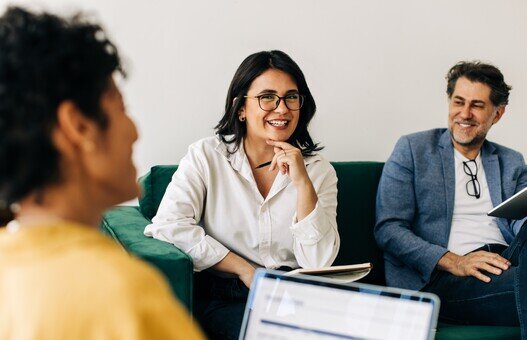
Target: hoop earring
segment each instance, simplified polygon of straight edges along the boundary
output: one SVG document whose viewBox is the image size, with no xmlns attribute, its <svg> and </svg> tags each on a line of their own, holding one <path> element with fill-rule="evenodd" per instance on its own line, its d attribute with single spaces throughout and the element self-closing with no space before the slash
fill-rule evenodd
<svg viewBox="0 0 527 340">
<path fill-rule="evenodd" d="M 246 119 L 246 117 L 239 115 L 241 116 L 238 116 L 239 121 L 244 122 Z"/>
</svg>

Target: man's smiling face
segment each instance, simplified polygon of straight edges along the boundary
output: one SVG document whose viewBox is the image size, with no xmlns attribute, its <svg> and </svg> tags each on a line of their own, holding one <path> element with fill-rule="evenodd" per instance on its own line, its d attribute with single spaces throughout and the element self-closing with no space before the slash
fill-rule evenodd
<svg viewBox="0 0 527 340">
<path fill-rule="evenodd" d="M 479 149 L 492 125 L 498 122 L 504 112 L 504 106 L 497 107 L 490 101 L 491 88 L 486 84 L 478 82 L 473 82 L 464 77 L 460 77 L 457 81 L 452 95 L 449 100 L 449 112 L 448 125 L 454 145 L 458 149 Z"/>
</svg>

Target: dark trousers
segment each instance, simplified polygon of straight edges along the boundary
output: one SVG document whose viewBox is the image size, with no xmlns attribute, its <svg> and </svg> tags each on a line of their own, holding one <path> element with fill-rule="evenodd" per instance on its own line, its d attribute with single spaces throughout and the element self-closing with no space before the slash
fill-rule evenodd
<svg viewBox="0 0 527 340">
<path fill-rule="evenodd" d="M 440 320 L 450 323 L 473 325 L 521 326 L 522 339 L 527 340 L 527 247 L 524 246 L 527 239 L 527 227 L 525 223 L 516 237 L 508 247 L 495 244 L 486 245 L 479 249 L 500 254 L 511 262 L 511 266 L 499 276 L 486 272 L 484 273 L 491 278 L 491 283 L 486 283 L 474 277 L 458 277 L 448 272 L 436 270 L 432 275 L 430 283 L 422 290 L 434 293 L 441 299 Z"/>
<path fill-rule="evenodd" d="M 238 339 L 243 318 L 246 302 L 248 296 L 249 290 L 239 278 L 222 278 L 205 271 L 194 274 L 194 313 L 197 320 L 209 339 L 213 340 L 218 339 Z"/>
</svg>

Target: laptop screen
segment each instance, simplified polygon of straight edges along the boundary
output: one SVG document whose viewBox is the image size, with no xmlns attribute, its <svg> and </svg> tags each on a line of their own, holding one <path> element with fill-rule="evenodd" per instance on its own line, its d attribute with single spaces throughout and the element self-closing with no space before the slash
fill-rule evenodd
<svg viewBox="0 0 527 340">
<path fill-rule="evenodd" d="M 439 301 L 436 295 L 361 284 L 338 285 L 312 276 L 284 276 L 279 272 L 259 270 L 255 276 L 246 308 L 240 339 L 417 339 L 433 339 L 433 330 L 436 326 Z"/>
</svg>

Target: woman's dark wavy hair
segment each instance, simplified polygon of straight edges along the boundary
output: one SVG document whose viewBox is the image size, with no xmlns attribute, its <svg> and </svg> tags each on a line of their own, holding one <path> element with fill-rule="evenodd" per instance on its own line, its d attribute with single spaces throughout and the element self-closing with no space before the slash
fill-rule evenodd
<svg viewBox="0 0 527 340">
<path fill-rule="evenodd" d="M 290 75 L 295 81 L 300 94 L 305 96 L 304 103 L 300 111 L 299 120 L 297 127 L 287 142 L 300 148 L 304 156 L 309 156 L 322 149 L 317 143 L 314 143 L 308 131 L 308 126 L 316 111 L 316 105 L 313 97 L 309 89 L 303 73 L 299 67 L 286 53 L 276 50 L 271 51 L 264 51 L 252 54 L 245 59 L 238 68 L 233 78 L 229 87 L 225 105 L 225 111 L 223 116 L 215 128 L 216 132 L 224 143 L 230 144 L 234 143 L 235 146 L 231 152 L 235 152 L 239 147 L 242 140 L 246 134 L 246 123 L 238 120 L 238 111 L 244 106 L 248 90 L 254 80 L 264 72 L 269 69 L 276 69 L 284 72 Z M 228 137 L 233 134 L 232 138 Z"/>
<path fill-rule="evenodd" d="M 36 14 L 19 7 L 10 7 L 0 18 L 0 218 L 7 219 L 12 217 L 7 207 L 33 192 L 37 192 L 48 185 L 60 181 L 59 161 L 60 155 L 52 143 L 51 134 L 57 122 L 56 112 L 59 104 L 65 100 L 71 100 L 76 104 L 85 116 L 96 122 L 104 130 L 107 126 L 107 117 L 100 107 L 100 97 L 107 88 L 109 77 L 116 71 L 124 75 L 117 49 L 106 37 L 101 27 L 85 20 L 80 13 L 68 19 L 45 13 Z"/>
<path fill-rule="evenodd" d="M 447 94 L 450 99 L 454 91 L 457 80 L 461 77 L 465 77 L 472 82 L 477 82 L 485 84 L 491 88 L 490 99 L 494 106 L 507 105 L 511 87 L 505 83 L 503 75 L 499 69 L 493 65 L 484 63 L 480 61 L 461 61 L 452 67 L 449 71 L 446 77 L 447 81 Z"/>
</svg>

